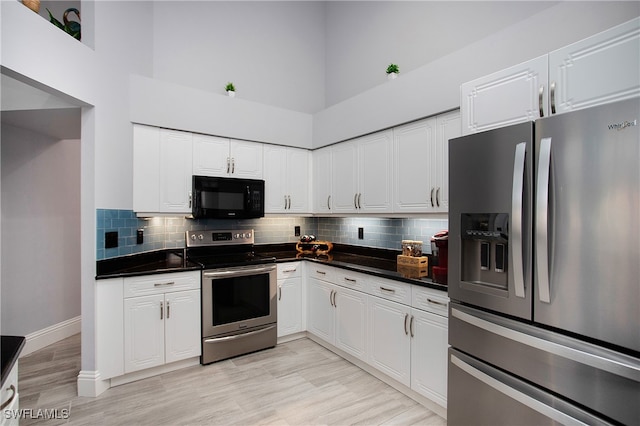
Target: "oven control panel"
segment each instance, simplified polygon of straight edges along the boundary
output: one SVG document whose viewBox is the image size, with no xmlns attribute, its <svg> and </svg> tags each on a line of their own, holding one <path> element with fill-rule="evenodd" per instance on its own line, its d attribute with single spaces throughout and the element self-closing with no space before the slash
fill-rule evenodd
<svg viewBox="0 0 640 426">
<path fill-rule="evenodd" d="M 254 242 L 254 234 L 253 229 L 241 229 L 239 230 L 212 230 L 186 231 L 185 239 L 187 247 L 218 246 L 230 245 L 253 244 Z"/>
</svg>

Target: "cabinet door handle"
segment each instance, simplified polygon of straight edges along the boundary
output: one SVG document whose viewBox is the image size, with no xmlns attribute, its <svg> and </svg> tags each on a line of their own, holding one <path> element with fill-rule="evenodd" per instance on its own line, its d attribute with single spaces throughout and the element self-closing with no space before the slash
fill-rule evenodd
<svg viewBox="0 0 640 426">
<path fill-rule="evenodd" d="M 169 319 L 170 317 L 170 303 L 168 300 L 166 303 L 166 318 Z"/>
<path fill-rule="evenodd" d="M 230 157 L 227 157 L 227 174 L 231 173 L 230 172 Z"/>
<path fill-rule="evenodd" d="M 414 335 L 414 317 L 412 314 L 410 321 L 409 330 L 410 328 L 410 335 L 413 339 Z"/>
<path fill-rule="evenodd" d="M 160 319 L 163 320 L 164 310 L 164 306 L 163 302 L 160 302 Z"/>
<path fill-rule="evenodd" d="M 330 203 L 331 197 L 331 195 L 329 195 L 327 199 L 327 207 L 329 211 L 331 208 Z"/>
<path fill-rule="evenodd" d="M 284 195 L 284 208 L 286 211 L 287 207 L 287 195 Z"/>
<path fill-rule="evenodd" d="M 329 297 L 331 306 L 334 306 L 333 299 L 334 290 L 331 290 L 330 295 Z"/>
<path fill-rule="evenodd" d="M 9 388 L 6 389 L 12 392 L 12 393 L 11 397 L 0 406 L 0 410 L 3 410 L 12 403 L 15 398 L 17 394 L 15 386 L 12 383 Z"/>
<path fill-rule="evenodd" d="M 289 195 L 287 196 L 288 200 L 288 208 L 290 211 L 291 207 L 291 196 Z"/>
<path fill-rule="evenodd" d="M 281 300 L 282 296 L 282 286 L 280 286 L 282 285 L 278 286 L 278 300 Z"/>
<path fill-rule="evenodd" d="M 551 114 L 556 114 L 555 95 L 556 83 L 554 82 L 552 82 L 550 86 L 550 94 L 551 110 Z"/>
<path fill-rule="evenodd" d="M 380 286 L 380 290 L 391 293 L 395 293 L 396 290 L 394 289 L 392 289 Z"/>
<path fill-rule="evenodd" d="M 407 324 L 407 320 L 409 317 L 409 313 L 405 314 L 404 323 L 404 327 L 405 335 L 408 335 L 409 333 Z"/>
<path fill-rule="evenodd" d="M 234 174 L 235 172 L 235 158 L 232 158 L 231 161 L 231 173 Z"/>
<path fill-rule="evenodd" d="M 359 209 L 363 208 L 361 206 L 361 195 L 363 194 L 359 193 L 358 196 L 358 207 Z"/>
<path fill-rule="evenodd" d="M 431 206 L 434 207 L 434 189 L 432 186 L 431 190 L 430 195 Z"/>
<path fill-rule="evenodd" d="M 440 202 L 439 197 L 440 191 L 440 187 L 438 187 L 436 191 L 436 203 L 437 207 L 440 207 Z"/>
<path fill-rule="evenodd" d="M 334 290 L 333 293 L 333 306 L 337 308 L 336 298 L 337 294 L 337 291 Z"/>
<path fill-rule="evenodd" d="M 154 283 L 154 287 L 170 286 L 175 284 L 175 281 L 171 281 L 173 282 L 156 283 Z"/>
<path fill-rule="evenodd" d="M 354 195 L 354 208 L 358 209 L 356 208 L 358 208 L 357 203 L 357 199 L 358 195 L 356 192 Z"/>
<path fill-rule="evenodd" d="M 538 97 L 539 107 L 539 114 L 541 118 L 544 117 L 543 105 L 543 101 L 544 85 L 541 85 L 539 89 Z"/>
<path fill-rule="evenodd" d="M 447 305 L 447 303 L 441 302 L 428 298 L 427 297 L 427 302 L 430 303 L 440 305 L 446 307 Z"/>
</svg>

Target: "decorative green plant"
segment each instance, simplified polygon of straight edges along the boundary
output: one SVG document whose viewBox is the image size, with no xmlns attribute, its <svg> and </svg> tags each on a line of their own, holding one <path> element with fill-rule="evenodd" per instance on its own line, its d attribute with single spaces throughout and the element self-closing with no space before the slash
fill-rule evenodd
<svg viewBox="0 0 640 426">
<path fill-rule="evenodd" d="M 235 93 L 235 88 L 233 84 L 234 83 L 229 82 L 225 87 L 225 90 L 228 91 L 234 91 Z"/>
<path fill-rule="evenodd" d="M 64 11 L 63 20 L 64 24 L 57 20 L 52 14 L 47 7 L 47 11 L 49 15 L 50 21 L 52 24 L 66 32 L 78 40 L 82 39 L 81 38 L 81 24 L 77 22 L 73 21 L 69 21 L 67 17 L 69 13 L 75 13 L 80 20 L 80 13 L 78 9 L 74 8 L 70 8 Z"/>
<path fill-rule="evenodd" d="M 387 68 L 386 73 L 389 74 L 394 73 L 398 74 L 399 73 L 399 69 L 398 65 L 391 63 Z"/>
</svg>

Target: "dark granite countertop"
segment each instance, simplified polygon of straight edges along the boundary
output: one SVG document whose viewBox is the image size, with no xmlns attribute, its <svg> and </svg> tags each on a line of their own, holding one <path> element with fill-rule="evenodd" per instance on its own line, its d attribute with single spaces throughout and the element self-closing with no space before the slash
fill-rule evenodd
<svg viewBox="0 0 640 426">
<path fill-rule="evenodd" d="M 408 283 L 447 292 L 447 286 L 434 282 L 429 278 L 411 278 L 397 271 L 396 256 L 401 252 L 391 250 L 339 244 L 335 244 L 330 256 L 302 255 L 295 250 L 295 243 L 283 243 L 281 244 L 266 244 L 253 246 L 255 251 L 259 255 L 275 257 L 276 262 L 286 262 L 300 260 L 322 263 L 341 268 Z M 101 279 L 193 270 L 200 270 L 202 265 L 184 260 L 184 249 L 166 249 L 97 261 L 97 274 L 96 279 Z"/>
<path fill-rule="evenodd" d="M 330 256 L 322 255 L 301 254 L 296 251 L 294 243 L 255 245 L 255 252 L 263 255 L 275 257 L 277 262 L 287 262 L 299 260 L 306 260 L 325 264 L 341 268 L 408 283 L 447 292 L 447 285 L 437 283 L 428 278 L 410 278 L 397 271 L 396 256 L 401 252 L 391 250 L 339 244 L 335 244 Z"/>
<path fill-rule="evenodd" d="M 0 386 L 3 387 L 10 371 L 18 360 L 20 354 L 26 342 L 25 337 L 19 336 L 7 336 L 3 335 L 0 336 L 1 380 Z"/>
<path fill-rule="evenodd" d="M 96 274 L 96 279 L 103 279 L 128 276 L 146 275 L 159 273 L 176 272 L 201 269 L 201 265 L 184 259 L 184 249 L 166 249 L 123 256 L 97 261 Z"/>
</svg>

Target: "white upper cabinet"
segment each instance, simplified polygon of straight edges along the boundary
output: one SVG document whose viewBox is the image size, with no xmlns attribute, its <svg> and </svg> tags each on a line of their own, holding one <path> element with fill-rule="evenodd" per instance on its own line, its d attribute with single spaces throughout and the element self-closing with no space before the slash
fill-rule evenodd
<svg viewBox="0 0 640 426">
<path fill-rule="evenodd" d="M 332 176 L 333 178 L 331 158 L 332 160 L 331 147 L 326 147 L 313 151 L 312 155 L 313 159 L 313 171 L 312 182 L 313 188 L 312 192 L 313 196 L 313 213 L 322 214 L 332 213 Z"/>
<path fill-rule="evenodd" d="M 544 105 L 544 99 L 540 99 L 546 92 L 548 66 L 547 61 L 547 54 L 526 62 L 497 72 L 461 85 L 461 103 L 463 134 L 469 134 L 506 126 L 512 124 L 534 120 L 540 116 L 540 110 Z"/>
<path fill-rule="evenodd" d="M 263 179 L 263 144 L 253 142 L 234 140 L 212 136 L 193 134 L 193 173 L 197 175 L 221 177 L 229 177 L 259 179 Z"/>
<path fill-rule="evenodd" d="M 460 136 L 461 132 L 460 112 L 457 110 L 395 128 L 394 129 L 394 169 L 395 177 L 394 200 L 394 212 L 403 213 L 430 212 L 448 212 L 448 140 Z"/>
<path fill-rule="evenodd" d="M 549 73 L 551 114 L 564 112 L 635 97 L 640 95 L 640 17 L 609 30 L 549 53 Z"/>
<path fill-rule="evenodd" d="M 141 213 L 182 213 L 187 214 L 191 212 L 192 141 L 190 133 L 175 131 L 140 125 L 133 125 L 134 133 L 133 156 L 134 161 L 133 180 L 133 203 L 134 211 Z"/>
<path fill-rule="evenodd" d="M 309 199 L 310 155 L 309 150 L 272 145 L 265 145 L 264 150 L 265 207 L 265 213 L 309 213 Z"/>
<path fill-rule="evenodd" d="M 333 175 L 331 199 L 332 213 L 386 213 L 392 211 L 391 192 L 393 179 L 392 172 L 392 160 L 393 156 L 392 131 L 387 130 L 336 145 L 332 147 L 331 164 Z"/>
<path fill-rule="evenodd" d="M 469 134 L 516 123 L 534 120 L 541 117 L 630 98 L 640 95 L 640 17 L 623 24 L 537 58 L 461 85 L 461 103 L 463 134 Z"/>
</svg>

